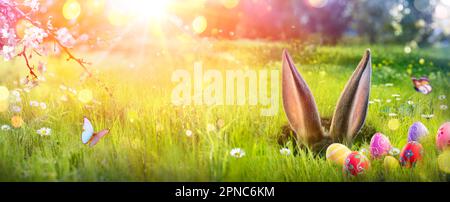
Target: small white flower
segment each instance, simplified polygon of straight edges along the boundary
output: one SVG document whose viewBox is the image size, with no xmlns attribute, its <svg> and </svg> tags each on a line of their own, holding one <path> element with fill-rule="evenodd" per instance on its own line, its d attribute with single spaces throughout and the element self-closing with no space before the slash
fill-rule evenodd
<svg viewBox="0 0 450 202">
<path fill-rule="evenodd" d="M 389 152 L 389 153 L 391 156 L 395 156 L 400 154 L 400 150 L 398 148 L 392 147 Z"/>
<path fill-rule="evenodd" d="M 414 102 L 410 100 L 409 101 L 408 99 L 407 104 L 412 105 L 414 104 Z"/>
<path fill-rule="evenodd" d="M 60 28 L 56 33 L 56 37 L 59 42 L 65 47 L 70 48 L 74 46 L 76 42 L 76 41 L 71 34 L 67 28 Z"/>
<path fill-rule="evenodd" d="M 51 132 L 51 129 L 49 128 L 44 127 L 42 128 L 38 130 L 37 129 L 37 134 L 39 134 L 41 136 L 50 136 Z"/>
<path fill-rule="evenodd" d="M 75 95 L 77 95 L 77 91 L 76 90 L 72 88 L 68 88 L 68 91 Z"/>
<path fill-rule="evenodd" d="M 39 1 L 37 0 L 25 0 L 24 3 L 24 5 L 29 7 L 34 11 L 38 11 L 39 9 Z"/>
<path fill-rule="evenodd" d="M 446 96 L 444 95 L 439 95 L 438 99 L 439 97 L 439 100 L 445 100 L 446 98 Z"/>
<path fill-rule="evenodd" d="M 391 87 L 395 85 L 392 83 L 386 83 L 385 86 L 387 87 Z"/>
<path fill-rule="evenodd" d="M 392 94 L 392 97 L 400 97 L 400 95 L 398 94 Z"/>
<path fill-rule="evenodd" d="M 67 102 L 68 100 L 68 99 L 67 95 L 62 95 L 60 98 L 61 101 L 63 102 Z"/>
<path fill-rule="evenodd" d="M 381 103 L 381 100 L 379 99 L 374 99 L 374 103 L 375 102 Z"/>
<path fill-rule="evenodd" d="M 21 96 L 19 91 L 18 90 L 14 90 L 10 92 L 11 94 L 10 93 L 11 97 L 11 99 L 13 102 L 17 102 L 16 103 L 21 101 Z"/>
<path fill-rule="evenodd" d="M 280 148 L 280 153 L 283 155 L 287 156 L 291 155 L 291 151 L 287 148 L 282 148 L 281 150 Z"/>
<path fill-rule="evenodd" d="M 0 55 L 3 55 L 5 61 L 8 61 L 12 59 L 15 55 L 15 50 L 14 46 L 9 46 L 5 45 L 2 47 L 2 51 Z"/>
<path fill-rule="evenodd" d="M 186 136 L 191 137 L 193 133 L 191 130 L 186 130 L 185 134 Z"/>
<path fill-rule="evenodd" d="M 372 101 L 369 101 L 369 104 L 374 104 L 376 102 Z"/>
<path fill-rule="evenodd" d="M 61 84 L 59 87 L 61 90 L 66 91 L 68 88 L 64 85 Z"/>
<path fill-rule="evenodd" d="M 395 113 L 389 113 L 389 115 L 388 113 L 389 117 L 396 117 L 398 115 Z"/>
<path fill-rule="evenodd" d="M 2 125 L 1 128 L 2 131 L 6 131 L 11 130 L 11 126 L 4 124 L 6 125 Z"/>
<path fill-rule="evenodd" d="M 12 106 L 11 110 L 16 113 L 22 112 L 20 111 L 22 110 L 20 106 Z"/>
<path fill-rule="evenodd" d="M 448 109 L 448 106 L 446 105 L 440 105 L 440 109 L 444 111 Z"/>
<path fill-rule="evenodd" d="M 35 101 L 30 101 L 30 106 L 33 107 L 39 107 L 39 102 Z"/>
<path fill-rule="evenodd" d="M 387 103 L 391 103 L 393 101 L 391 99 L 387 99 L 386 101 Z"/>
<path fill-rule="evenodd" d="M 422 114 L 421 117 L 423 118 L 430 119 L 434 117 L 434 114 Z"/>
<path fill-rule="evenodd" d="M 207 124 L 207 132 L 212 132 L 216 130 L 216 129 L 215 125 L 211 124 Z"/>
<path fill-rule="evenodd" d="M 42 110 L 43 108 L 44 110 L 48 108 L 47 107 L 46 103 L 42 102 L 39 104 Z"/>
<path fill-rule="evenodd" d="M 231 150 L 230 155 L 236 158 L 243 158 L 241 157 L 245 156 L 245 151 L 240 148 L 235 148 Z"/>
</svg>

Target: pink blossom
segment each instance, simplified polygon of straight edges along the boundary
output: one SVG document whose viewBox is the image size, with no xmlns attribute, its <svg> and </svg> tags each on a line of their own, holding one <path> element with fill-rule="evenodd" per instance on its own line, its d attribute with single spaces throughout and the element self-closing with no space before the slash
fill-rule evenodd
<svg viewBox="0 0 450 202">
<path fill-rule="evenodd" d="M 67 28 L 60 28 L 56 33 L 57 36 L 56 37 L 59 42 L 64 46 L 68 48 L 70 48 L 74 46 L 76 41 L 75 40 L 73 36 L 72 36 Z"/>
</svg>

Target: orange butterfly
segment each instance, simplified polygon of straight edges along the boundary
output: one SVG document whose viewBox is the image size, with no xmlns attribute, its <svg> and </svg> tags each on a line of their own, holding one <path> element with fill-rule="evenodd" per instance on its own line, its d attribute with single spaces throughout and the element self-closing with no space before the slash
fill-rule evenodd
<svg viewBox="0 0 450 202">
<path fill-rule="evenodd" d="M 419 79 L 418 79 L 414 77 L 413 76 L 412 80 L 414 87 L 416 91 L 426 95 L 432 92 L 432 87 L 430 83 L 429 84 L 429 79 L 426 77 L 422 77 Z"/>
</svg>

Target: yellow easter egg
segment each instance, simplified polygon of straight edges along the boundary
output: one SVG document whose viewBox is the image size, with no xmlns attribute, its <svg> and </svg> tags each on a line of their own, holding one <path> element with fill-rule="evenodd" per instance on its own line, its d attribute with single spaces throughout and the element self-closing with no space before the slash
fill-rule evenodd
<svg viewBox="0 0 450 202">
<path fill-rule="evenodd" d="M 447 150 L 438 156 L 438 165 L 440 170 L 446 173 L 450 173 L 450 149 Z"/>
<path fill-rule="evenodd" d="M 397 159 L 391 156 L 386 156 L 384 160 L 384 168 L 387 170 L 394 170 L 400 167 L 399 162 Z"/>
<path fill-rule="evenodd" d="M 331 161 L 339 165 L 344 165 L 345 159 L 351 152 L 351 150 L 344 145 L 337 143 L 333 143 L 335 144 L 332 144 L 327 148 L 326 155 L 327 160 Z"/>
</svg>

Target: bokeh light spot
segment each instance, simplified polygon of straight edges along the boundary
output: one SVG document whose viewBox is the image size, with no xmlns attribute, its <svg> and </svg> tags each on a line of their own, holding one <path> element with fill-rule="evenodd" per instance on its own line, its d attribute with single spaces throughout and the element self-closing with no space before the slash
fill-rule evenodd
<svg viewBox="0 0 450 202">
<path fill-rule="evenodd" d="M 397 119 L 392 119 L 390 120 L 389 120 L 388 124 L 388 128 L 391 130 L 397 130 L 400 126 L 400 121 Z"/>
<path fill-rule="evenodd" d="M 231 9 L 235 7 L 239 4 L 240 0 L 222 0 L 222 4 L 225 5 L 223 6 L 229 9 Z"/>
<path fill-rule="evenodd" d="M 78 99 L 83 103 L 87 103 L 91 102 L 93 98 L 93 94 L 91 90 L 87 89 L 85 89 L 81 90 L 78 94 Z"/>
<path fill-rule="evenodd" d="M 81 13 L 81 7 L 77 0 L 67 0 L 64 5 L 63 8 L 63 14 L 64 18 L 68 20 L 72 20 L 78 18 Z"/>
<path fill-rule="evenodd" d="M 7 101 L 1 101 L 0 99 L 0 112 L 4 112 L 8 110 L 9 104 Z"/>
<path fill-rule="evenodd" d="M 8 88 L 4 86 L 0 86 L 0 101 L 4 101 L 8 100 L 10 92 L 9 94 L 9 92 Z"/>
<path fill-rule="evenodd" d="M 196 34 L 200 34 L 202 33 L 206 30 L 207 26 L 207 21 L 205 17 L 203 16 L 198 16 L 193 20 L 192 25 L 193 30 Z"/>
<path fill-rule="evenodd" d="M 411 53 L 412 50 L 410 46 L 405 46 L 404 48 L 404 52 L 407 54 Z"/>
<path fill-rule="evenodd" d="M 328 2 L 328 0 L 308 0 L 309 5 L 316 8 L 322 8 L 326 6 Z"/>
</svg>

